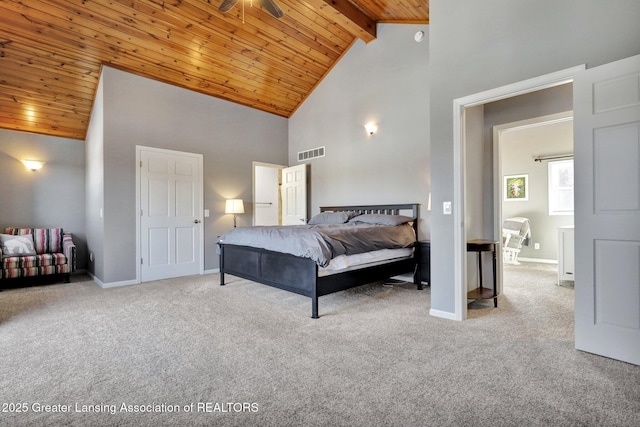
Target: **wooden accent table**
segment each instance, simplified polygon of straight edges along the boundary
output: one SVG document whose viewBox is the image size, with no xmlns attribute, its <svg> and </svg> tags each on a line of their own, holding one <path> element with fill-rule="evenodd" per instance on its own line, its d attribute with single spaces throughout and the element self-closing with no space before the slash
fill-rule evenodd
<svg viewBox="0 0 640 427">
<path fill-rule="evenodd" d="M 481 299 L 489 299 L 493 298 L 494 302 L 494 307 L 497 307 L 497 295 L 496 261 L 498 244 L 500 242 L 489 240 L 477 239 L 467 241 L 467 252 L 477 252 L 479 276 L 478 280 L 479 284 L 478 288 L 468 292 L 467 298 L 476 300 Z M 492 252 L 493 258 L 493 289 L 483 287 L 482 256 L 482 252 Z"/>
</svg>

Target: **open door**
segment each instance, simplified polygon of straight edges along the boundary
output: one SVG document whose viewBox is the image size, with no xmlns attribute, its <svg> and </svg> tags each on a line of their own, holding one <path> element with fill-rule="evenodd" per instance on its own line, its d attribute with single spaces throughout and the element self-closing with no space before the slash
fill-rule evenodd
<svg viewBox="0 0 640 427">
<path fill-rule="evenodd" d="M 640 365 L 640 55 L 576 73 L 574 83 L 575 214 L 575 309 L 576 349 Z"/>
<path fill-rule="evenodd" d="M 306 224 L 307 220 L 307 211 L 308 207 L 307 196 L 307 164 L 302 164 L 297 166 L 286 168 L 282 170 L 282 201 L 283 205 L 282 218 L 283 225 L 295 225 Z"/>
</svg>

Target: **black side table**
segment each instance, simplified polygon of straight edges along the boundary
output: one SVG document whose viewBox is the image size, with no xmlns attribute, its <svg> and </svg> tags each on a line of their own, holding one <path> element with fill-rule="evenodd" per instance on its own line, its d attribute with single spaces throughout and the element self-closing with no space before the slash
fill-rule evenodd
<svg viewBox="0 0 640 427">
<path fill-rule="evenodd" d="M 498 242 L 489 240 L 477 239 L 467 241 L 467 252 L 478 252 L 478 265 L 479 275 L 478 280 L 479 284 L 478 288 L 468 292 L 467 297 L 469 299 L 489 299 L 493 298 L 494 302 L 494 307 L 497 307 L 497 295 L 496 261 Z M 493 289 L 483 287 L 482 254 L 482 252 L 492 252 L 493 264 Z"/>
<path fill-rule="evenodd" d="M 430 287 L 430 241 L 420 241 L 416 243 L 415 251 L 416 267 L 414 276 L 414 280 L 418 287 L 418 289 L 423 289 L 423 282 L 427 282 Z"/>
</svg>

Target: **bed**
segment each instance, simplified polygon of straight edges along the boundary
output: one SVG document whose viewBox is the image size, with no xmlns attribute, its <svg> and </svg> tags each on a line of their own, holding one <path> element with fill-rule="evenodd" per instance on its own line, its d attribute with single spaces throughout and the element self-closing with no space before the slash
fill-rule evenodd
<svg viewBox="0 0 640 427">
<path fill-rule="evenodd" d="M 418 281 L 415 273 L 416 261 L 414 257 L 414 249 L 418 236 L 419 204 L 398 204 L 394 205 L 336 206 L 321 207 L 319 212 L 323 215 L 342 212 L 351 215 L 350 221 L 362 224 L 355 219 L 386 215 L 390 218 L 408 216 L 412 221 L 400 225 L 411 228 L 412 241 L 403 248 L 404 252 L 395 252 L 397 248 L 389 251 L 394 255 L 381 259 L 368 259 L 369 255 L 384 253 L 385 249 L 380 247 L 381 243 L 377 242 L 377 250 L 361 254 L 365 259 L 361 265 L 331 268 L 331 264 L 324 266 L 326 260 L 319 261 L 316 256 L 301 256 L 268 247 L 257 247 L 251 238 L 233 238 L 234 234 L 241 234 L 251 230 L 238 231 L 235 229 L 222 236 L 218 242 L 220 254 L 220 285 L 225 285 L 225 274 L 247 279 L 311 298 L 312 319 L 318 318 L 318 297 L 403 274 L 412 273 L 417 289 L 422 289 L 422 284 Z M 305 226 L 284 226 L 271 229 L 266 231 L 287 234 Z M 265 227 L 247 227 L 247 229 L 260 229 Z M 301 245 L 294 242 L 288 246 Z M 407 238 L 405 230 L 402 240 Z"/>
</svg>

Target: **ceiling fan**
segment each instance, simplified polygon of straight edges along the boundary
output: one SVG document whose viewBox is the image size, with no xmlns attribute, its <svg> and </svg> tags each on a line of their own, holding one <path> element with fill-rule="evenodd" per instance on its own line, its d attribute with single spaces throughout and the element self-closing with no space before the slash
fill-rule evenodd
<svg viewBox="0 0 640 427">
<path fill-rule="evenodd" d="M 274 0 L 258 0 L 261 5 L 272 15 L 276 18 L 280 18 L 284 16 L 284 12 L 280 8 L 275 2 Z M 239 0 L 223 0 L 222 4 L 219 7 L 219 11 L 225 13 L 229 11 Z M 243 1 L 243 10 L 244 8 L 244 0 Z"/>
</svg>

